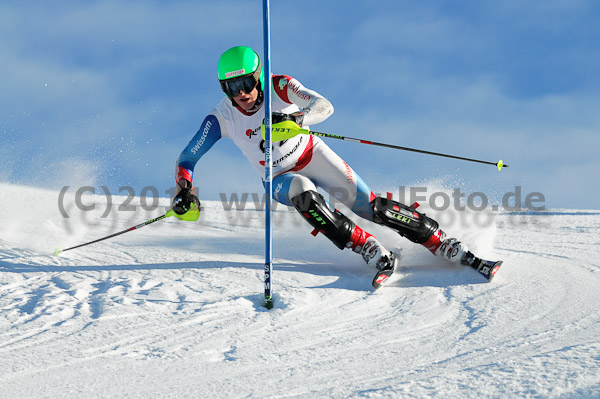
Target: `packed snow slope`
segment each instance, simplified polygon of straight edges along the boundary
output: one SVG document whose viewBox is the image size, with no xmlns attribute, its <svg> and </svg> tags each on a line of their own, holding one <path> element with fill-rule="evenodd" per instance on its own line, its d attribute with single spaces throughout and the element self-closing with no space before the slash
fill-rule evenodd
<svg viewBox="0 0 600 399">
<path fill-rule="evenodd" d="M 0 204 L 3 210 L 0 238 L 0 398 L 336 398 L 353 397 L 376 398 L 599 398 L 600 390 L 600 212 L 558 209 L 537 214 L 497 212 L 481 215 L 449 211 L 444 215 L 423 208 L 429 215 L 446 221 L 446 231 L 463 239 L 478 254 L 505 262 L 492 283 L 488 283 L 473 270 L 443 262 L 422 248 L 376 225 L 360 223 L 389 247 L 402 250 L 402 266 L 388 286 L 374 293 L 369 285 L 375 270 L 365 266 L 359 255 L 335 248 L 324 236 L 310 236 L 311 228 L 293 211 L 280 206 L 276 209 L 274 290 L 277 298 L 274 310 L 263 309 L 264 214 L 249 203 L 245 210 L 227 209 L 228 203 L 203 201 L 202 219 L 194 223 L 169 218 L 110 240 L 53 256 L 55 246 L 67 247 L 102 237 L 161 215 L 169 200 L 161 199 L 159 209 L 137 198 L 117 210 L 128 198 L 112 197 L 113 208 L 106 211 L 108 200 L 91 194 L 80 201 L 87 206 L 96 205 L 94 210 L 80 211 L 71 198 L 61 201 L 68 219 L 60 213 L 59 192 L 5 184 L 0 185 Z"/>
</svg>

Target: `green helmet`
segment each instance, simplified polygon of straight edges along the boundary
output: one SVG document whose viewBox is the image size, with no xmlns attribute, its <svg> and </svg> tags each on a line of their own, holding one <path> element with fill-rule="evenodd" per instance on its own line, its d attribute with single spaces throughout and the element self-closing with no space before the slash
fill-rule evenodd
<svg viewBox="0 0 600 399">
<path fill-rule="evenodd" d="M 221 83 L 222 89 L 228 96 L 232 97 L 236 95 L 237 91 L 233 94 L 232 90 L 239 89 L 244 90 L 244 86 L 240 87 L 239 82 L 245 79 L 251 82 L 248 78 L 253 77 L 255 84 L 260 81 L 260 91 L 264 90 L 264 73 L 261 60 L 257 53 L 249 47 L 245 46 L 238 46 L 229 49 L 221 55 L 218 64 L 218 78 Z M 239 84 L 232 85 L 233 82 L 237 82 Z"/>
</svg>

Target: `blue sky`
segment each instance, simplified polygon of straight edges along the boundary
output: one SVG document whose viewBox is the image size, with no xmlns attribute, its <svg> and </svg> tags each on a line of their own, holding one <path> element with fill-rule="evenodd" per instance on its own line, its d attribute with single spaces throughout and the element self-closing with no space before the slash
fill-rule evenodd
<svg viewBox="0 0 600 399">
<path fill-rule="evenodd" d="M 580 0 L 516 1 L 286 1 L 272 1 L 272 72 L 287 73 L 331 100 L 337 112 L 314 130 L 494 161 L 501 158 L 511 166 L 499 173 L 494 167 L 344 142 L 328 142 L 376 191 L 440 181 L 449 188 L 458 187 L 465 193 L 484 192 L 493 202 L 519 185 L 523 193 L 542 192 L 547 207 L 598 209 L 600 98 L 600 3 Z M 33 2 L 3 1 L 0 5 L 0 181 L 54 188 L 70 185 L 106 185 L 116 192 L 119 186 L 132 185 L 138 193 L 145 186 L 156 186 L 161 193 L 173 184 L 174 161 L 209 111 L 222 97 L 216 77 L 218 55 L 233 45 L 251 45 L 262 55 L 262 1 L 237 1 L 79 1 Z M 216 199 L 221 192 L 261 191 L 260 179 L 232 143 L 222 139 L 196 166 L 195 179 L 201 198 Z"/>
</svg>

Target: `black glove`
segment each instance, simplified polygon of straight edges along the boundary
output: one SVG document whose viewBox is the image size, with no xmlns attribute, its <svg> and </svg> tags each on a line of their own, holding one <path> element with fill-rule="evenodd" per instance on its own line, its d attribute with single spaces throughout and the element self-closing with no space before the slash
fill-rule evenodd
<svg viewBox="0 0 600 399">
<path fill-rule="evenodd" d="M 192 204 L 195 204 L 198 209 L 200 209 L 200 202 L 198 198 L 195 194 L 190 183 L 189 187 L 185 187 L 181 189 L 179 193 L 175 196 L 172 203 L 172 207 L 173 211 L 179 215 L 182 215 L 186 213 L 192 208 Z"/>
<path fill-rule="evenodd" d="M 302 111 L 298 111 L 291 114 L 286 114 L 278 112 L 273 112 L 272 115 L 272 124 L 280 123 L 281 122 L 290 120 L 294 122 L 299 126 L 301 127 L 302 125 L 304 115 Z"/>
</svg>

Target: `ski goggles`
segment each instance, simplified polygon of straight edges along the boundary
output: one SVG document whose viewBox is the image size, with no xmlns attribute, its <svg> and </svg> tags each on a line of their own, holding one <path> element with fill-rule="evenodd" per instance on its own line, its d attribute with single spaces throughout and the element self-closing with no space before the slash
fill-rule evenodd
<svg viewBox="0 0 600 399">
<path fill-rule="evenodd" d="M 248 94 L 257 86 L 258 82 L 255 78 L 254 74 L 248 74 L 242 76 L 231 79 L 224 80 L 220 80 L 221 87 L 223 91 L 230 97 L 234 97 L 238 95 L 240 91 L 242 91 L 247 94 Z"/>
</svg>

